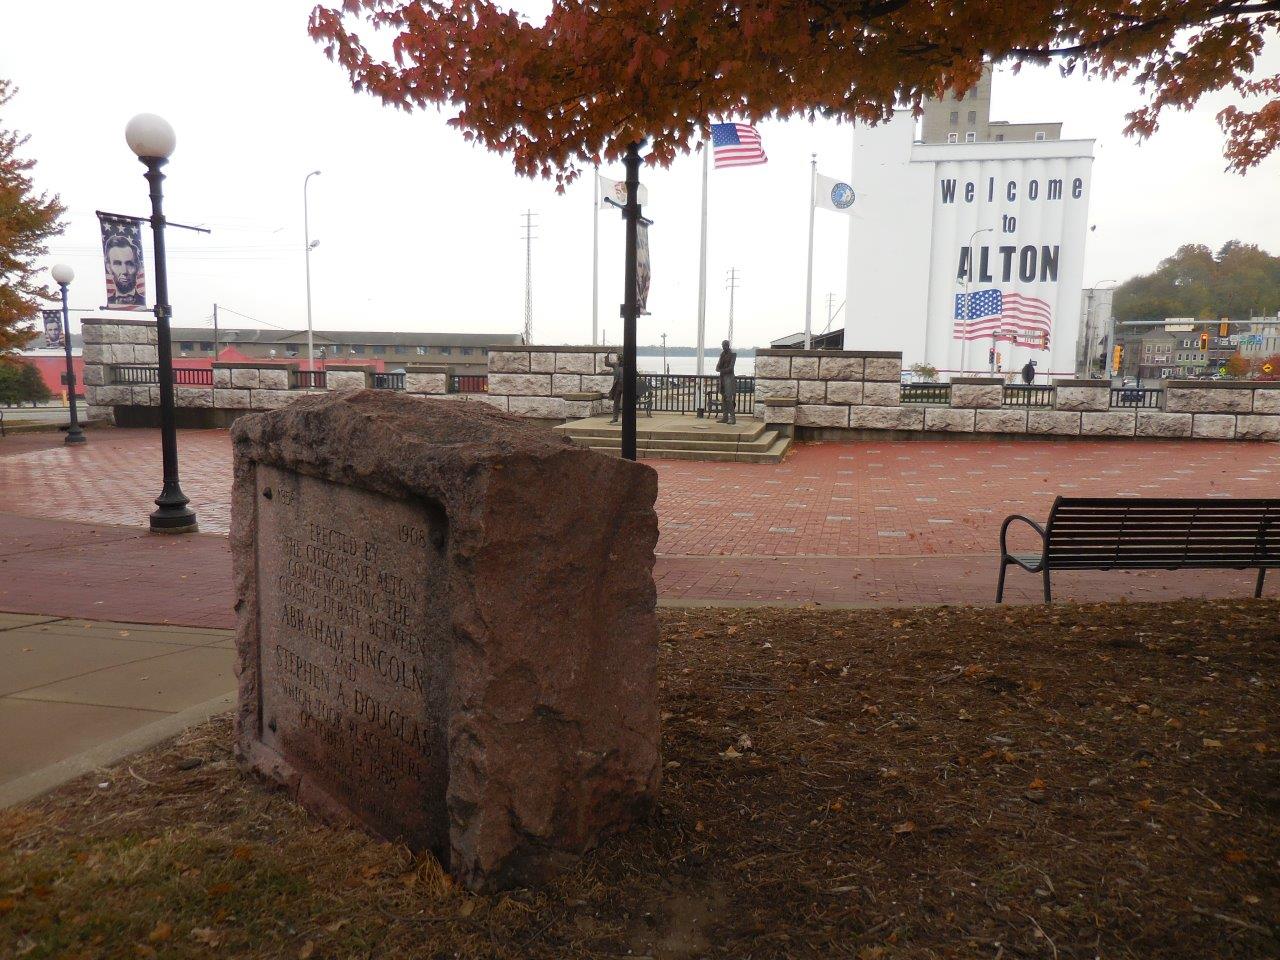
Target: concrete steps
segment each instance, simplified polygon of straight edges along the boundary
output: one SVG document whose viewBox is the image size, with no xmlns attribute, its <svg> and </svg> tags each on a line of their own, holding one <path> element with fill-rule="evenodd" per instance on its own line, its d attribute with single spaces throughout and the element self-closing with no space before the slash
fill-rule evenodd
<svg viewBox="0 0 1280 960">
<path fill-rule="evenodd" d="M 637 425 L 637 455 L 643 459 L 666 459 L 727 462 L 780 463 L 790 446 L 791 439 L 757 421 L 746 419 L 735 425 L 718 424 L 711 420 L 674 416 L 656 416 L 652 419 L 641 417 Z M 559 425 L 555 430 L 569 437 L 574 443 L 608 455 L 619 455 L 621 446 L 621 426 L 609 424 L 607 418 L 590 418 L 585 420 Z"/>
</svg>

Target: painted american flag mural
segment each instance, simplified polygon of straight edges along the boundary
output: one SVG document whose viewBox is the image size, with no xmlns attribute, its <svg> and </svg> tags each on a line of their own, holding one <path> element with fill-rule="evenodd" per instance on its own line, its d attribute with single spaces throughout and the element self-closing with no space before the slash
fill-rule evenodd
<svg viewBox="0 0 1280 960">
<path fill-rule="evenodd" d="M 967 303 L 965 294 L 956 294 L 955 299 L 953 338 L 959 340 L 995 340 L 1042 349 L 1048 349 L 1052 327 L 1052 310 L 1046 300 L 1014 293 L 1003 293 L 998 287 L 969 293 Z"/>
</svg>

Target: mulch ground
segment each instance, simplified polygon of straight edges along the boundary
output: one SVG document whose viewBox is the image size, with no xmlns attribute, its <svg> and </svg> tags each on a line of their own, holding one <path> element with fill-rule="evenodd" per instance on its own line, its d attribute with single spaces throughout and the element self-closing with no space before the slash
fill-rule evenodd
<svg viewBox="0 0 1280 960">
<path fill-rule="evenodd" d="M 225 718 L 0 818 L 0 957 L 94 957 L 757 958 L 773 957 L 1202 958 L 1280 956 L 1280 722 L 1277 718 L 1280 606 L 1273 600 L 1153 605 L 884 611 L 670 610 L 661 613 L 665 782 L 651 820 L 605 844 L 548 888 L 474 897 L 454 887 L 431 859 L 311 820 L 282 794 L 236 771 Z"/>
</svg>

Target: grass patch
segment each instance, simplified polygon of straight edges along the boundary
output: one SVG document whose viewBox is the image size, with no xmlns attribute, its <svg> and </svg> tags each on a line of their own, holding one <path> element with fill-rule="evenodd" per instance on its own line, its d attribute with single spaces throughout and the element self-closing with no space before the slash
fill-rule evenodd
<svg viewBox="0 0 1280 960">
<path fill-rule="evenodd" d="M 226 717 L 0 817 L 0 957 L 422 957 L 431 958 L 934 957 L 1272 957 L 1280 953 L 1280 744 L 1276 680 L 1280 672 L 1280 606 L 1272 600 L 1165 604 L 878 611 L 662 610 L 663 789 L 652 819 L 594 852 L 547 888 L 476 897 L 459 890 L 430 858 L 312 820 L 284 795 L 237 771 Z"/>
</svg>

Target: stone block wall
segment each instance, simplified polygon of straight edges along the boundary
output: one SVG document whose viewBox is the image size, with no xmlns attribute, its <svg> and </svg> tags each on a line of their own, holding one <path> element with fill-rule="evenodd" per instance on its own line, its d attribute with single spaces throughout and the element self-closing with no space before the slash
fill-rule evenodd
<svg viewBox="0 0 1280 960">
<path fill-rule="evenodd" d="M 915 411 L 901 412 L 900 399 L 901 353 L 858 351 L 818 351 L 759 349 L 756 354 L 755 368 L 756 412 L 769 423 L 822 428 L 860 427 L 863 423 L 898 423 L 914 419 Z M 913 429 L 909 427 L 887 426 L 882 429 Z"/>
<path fill-rule="evenodd" d="M 500 351 L 490 351 L 487 402 L 511 414 L 539 419 L 554 420 L 578 419 L 603 413 L 607 406 L 607 395 L 612 385 L 612 374 L 604 362 L 609 356 L 620 354 L 621 346 L 513 346 Z"/>
</svg>

